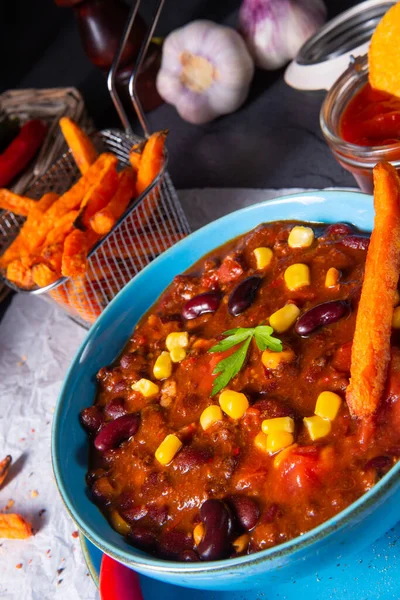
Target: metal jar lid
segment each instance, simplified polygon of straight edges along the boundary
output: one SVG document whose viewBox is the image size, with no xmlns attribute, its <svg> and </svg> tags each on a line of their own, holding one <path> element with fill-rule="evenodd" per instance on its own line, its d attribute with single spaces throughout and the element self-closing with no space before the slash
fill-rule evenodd
<svg viewBox="0 0 400 600">
<path fill-rule="evenodd" d="M 287 84 L 299 90 L 329 90 L 338 77 L 347 69 L 351 57 L 361 56 L 367 53 L 372 35 L 382 17 L 396 1 L 392 0 L 367 0 L 347 10 L 328 22 L 302 46 L 297 56 L 286 69 L 284 77 Z"/>
</svg>

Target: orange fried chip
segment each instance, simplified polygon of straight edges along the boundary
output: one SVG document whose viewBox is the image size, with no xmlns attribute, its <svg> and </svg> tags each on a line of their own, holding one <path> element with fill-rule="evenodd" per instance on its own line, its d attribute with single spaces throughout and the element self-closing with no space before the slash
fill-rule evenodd
<svg viewBox="0 0 400 600">
<path fill-rule="evenodd" d="M 74 229 L 67 237 L 65 241 L 64 246 L 61 271 L 64 276 L 74 278 L 84 274 L 86 270 L 88 244 L 87 246 L 86 234 L 80 230 Z"/>
<path fill-rule="evenodd" d="M 142 152 L 138 170 L 136 187 L 138 195 L 142 194 L 158 175 L 164 163 L 164 147 L 168 131 L 165 130 L 153 133 L 147 141 Z M 132 157 L 130 156 L 131 165 L 132 163 Z"/>
<path fill-rule="evenodd" d="M 33 285 L 32 273 L 31 268 L 23 264 L 22 260 L 19 257 L 8 264 L 7 269 L 6 275 L 9 280 L 14 283 L 19 287 L 26 289 L 30 289 Z"/>
<path fill-rule="evenodd" d="M 26 521 L 23 517 L 17 514 L 7 513 L 9 514 L 0 514 L 0 538 L 15 539 L 25 539 L 33 535 L 32 528 L 31 524 Z"/>
<path fill-rule="evenodd" d="M 7 210 L 19 215 L 26 216 L 28 215 L 30 210 L 36 205 L 36 201 L 30 198 L 16 194 L 5 188 L 0 188 L 0 209 Z"/>
<path fill-rule="evenodd" d="M 400 3 L 397 3 L 388 10 L 379 23 L 372 37 L 368 56 L 369 64 L 369 82 L 372 87 L 400 97 L 400 55 L 398 47 L 398 42 L 400 38 Z"/>
<path fill-rule="evenodd" d="M 94 214 L 90 221 L 91 228 L 99 235 L 104 235 L 108 233 L 125 211 L 135 193 L 135 186 L 136 176 L 131 168 L 125 168 L 118 174 L 118 187 L 114 195 L 106 207 Z"/>
<path fill-rule="evenodd" d="M 59 275 L 54 271 L 47 265 L 43 263 L 37 263 L 32 268 L 32 278 L 35 284 L 40 287 L 45 287 L 53 283 L 59 279 Z"/>
<path fill-rule="evenodd" d="M 71 119 L 67 117 L 60 118 L 59 124 L 63 135 L 71 151 L 77 166 L 83 175 L 89 168 L 94 163 L 98 156 L 97 150 L 85 132 Z"/>
<path fill-rule="evenodd" d="M 117 158 L 113 155 L 109 154 L 109 159 L 105 164 L 95 183 L 89 188 L 82 201 L 80 213 L 76 221 L 75 227 L 82 229 L 88 229 L 90 218 L 97 212 L 105 207 L 109 202 L 117 190 L 118 182 L 118 175 L 116 170 L 117 162 Z"/>
</svg>

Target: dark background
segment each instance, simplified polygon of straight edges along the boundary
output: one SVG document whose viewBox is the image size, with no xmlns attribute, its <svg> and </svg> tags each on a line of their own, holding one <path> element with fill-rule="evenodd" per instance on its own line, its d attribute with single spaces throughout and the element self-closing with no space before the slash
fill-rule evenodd
<svg viewBox="0 0 400 600">
<path fill-rule="evenodd" d="M 335 162 L 323 139 L 318 122 L 319 110 L 324 96 L 323 92 L 299 92 L 288 87 L 282 79 L 283 71 L 272 72 L 258 71 L 254 80 L 248 101 L 239 111 L 202 126 L 196 126 L 183 122 L 171 106 L 163 105 L 148 115 L 152 129 L 169 128 L 170 172 L 177 188 L 208 187 L 243 187 L 262 188 L 343 186 L 354 185 L 352 177 Z M 2 59 L 0 70 L 0 92 L 14 88 L 76 86 L 84 96 L 87 109 L 98 128 L 120 125 L 107 91 L 104 75 L 89 62 L 83 51 L 72 10 L 58 7 L 50 0 L 0 0 L 0 47 Z M 156 33 L 161 36 L 194 19 L 205 18 L 235 26 L 240 0 L 167 0 Z M 355 0 L 326 0 L 328 19 L 359 2 Z M 141 13 L 145 19 L 154 4 L 152 0 L 144 0 Z"/>
</svg>

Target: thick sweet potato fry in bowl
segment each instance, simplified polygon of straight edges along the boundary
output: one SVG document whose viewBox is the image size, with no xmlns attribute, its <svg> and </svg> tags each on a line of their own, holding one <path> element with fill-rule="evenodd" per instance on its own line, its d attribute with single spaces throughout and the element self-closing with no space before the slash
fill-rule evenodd
<svg viewBox="0 0 400 600">
<path fill-rule="evenodd" d="M 378 406 L 384 390 L 390 357 L 390 342 L 394 301 L 400 270 L 400 180 L 394 167 L 387 163 L 380 163 L 374 169 L 374 195 L 375 221 L 367 256 L 363 285 L 358 310 L 352 350 L 351 367 L 351 381 L 346 393 L 347 402 L 353 416 L 367 418 L 374 414 Z"/>
</svg>

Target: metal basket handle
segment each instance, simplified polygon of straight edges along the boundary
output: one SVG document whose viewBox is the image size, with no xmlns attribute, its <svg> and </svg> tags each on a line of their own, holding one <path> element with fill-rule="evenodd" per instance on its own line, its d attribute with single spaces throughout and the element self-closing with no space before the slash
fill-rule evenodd
<svg viewBox="0 0 400 600">
<path fill-rule="evenodd" d="M 124 128 L 128 133 L 133 133 L 126 111 L 116 89 L 116 76 L 122 56 L 140 6 L 142 0 L 136 0 L 131 9 L 126 26 L 107 78 L 107 84 L 109 92 L 121 121 Z M 149 127 L 136 91 L 137 78 L 147 51 L 156 26 L 158 22 L 165 0 L 158 0 L 153 19 L 149 27 L 144 40 L 139 51 L 129 83 L 128 89 L 136 113 L 142 128 L 146 137 L 149 137 L 150 133 Z"/>
</svg>

